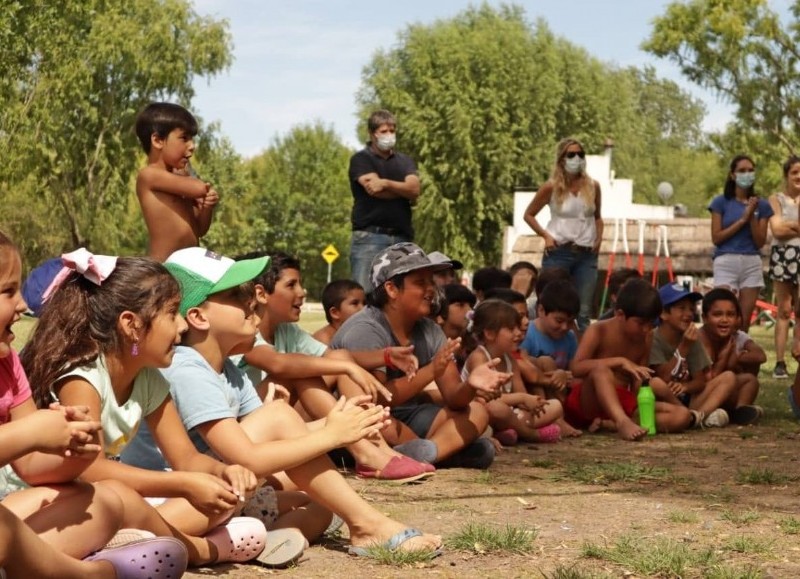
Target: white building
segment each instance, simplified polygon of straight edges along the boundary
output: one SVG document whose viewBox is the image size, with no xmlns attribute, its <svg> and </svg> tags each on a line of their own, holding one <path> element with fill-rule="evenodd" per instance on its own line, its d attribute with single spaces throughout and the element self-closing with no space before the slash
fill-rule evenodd
<svg viewBox="0 0 800 579">
<path fill-rule="evenodd" d="M 633 181 L 629 179 L 618 179 L 611 167 L 613 146 L 607 146 L 603 155 L 586 155 L 587 173 L 600 184 L 602 194 L 602 214 L 605 222 L 613 223 L 614 219 L 627 219 L 629 223 L 644 220 L 651 222 L 661 222 L 674 219 L 675 211 L 673 205 L 663 206 L 639 204 L 633 203 Z M 505 238 L 503 263 L 508 266 L 506 257 L 512 253 L 519 236 L 536 235 L 524 220 L 524 213 L 536 192 L 520 191 L 514 193 L 514 203 L 513 224 L 506 229 Z M 549 207 L 544 207 L 537 216 L 537 220 L 544 225 L 550 221 Z M 629 224 L 628 235 L 635 242 L 636 235 L 635 224 L 632 230 Z"/>
</svg>

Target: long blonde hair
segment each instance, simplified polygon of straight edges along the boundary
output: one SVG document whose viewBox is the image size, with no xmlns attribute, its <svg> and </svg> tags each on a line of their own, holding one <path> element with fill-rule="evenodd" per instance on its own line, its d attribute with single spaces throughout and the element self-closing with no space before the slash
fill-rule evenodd
<svg viewBox="0 0 800 579">
<path fill-rule="evenodd" d="M 556 202 L 559 206 L 562 205 L 569 192 L 567 186 L 567 174 L 564 168 L 564 161 L 567 149 L 573 145 L 578 145 L 585 153 L 585 149 L 579 140 L 569 137 L 563 139 L 558 143 L 556 157 L 550 177 L 550 180 L 553 185 L 553 195 Z M 594 210 L 596 193 L 594 184 L 594 180 L 590 178 L 586 172 L 585 167 L 578 177 L 581 181 L 580 188 L 578 195 L 584 202 L 589 209 Z"/>
</svg>

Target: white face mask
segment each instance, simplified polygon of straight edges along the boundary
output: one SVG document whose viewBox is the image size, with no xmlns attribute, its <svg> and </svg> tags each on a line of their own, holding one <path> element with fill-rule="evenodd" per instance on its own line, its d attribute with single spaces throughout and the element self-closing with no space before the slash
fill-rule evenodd
<svg viewBox="0 0 800 579">
<path fill-rule="evenodd" d="M 375 142 L 378 149 L 385 152 L 393 149 L 396 143 L 396 135 L 392 134 L 385 134 L 377 137 Z"/>
<path fill-rule="evenodd" d="M 564 162 L 564 167 L 566 172 L 573 175 L 580 174 L 583 170 L 585 166 L 585 159 L 576 156 L 571 158 L 566 158 Z"/>
</svg>

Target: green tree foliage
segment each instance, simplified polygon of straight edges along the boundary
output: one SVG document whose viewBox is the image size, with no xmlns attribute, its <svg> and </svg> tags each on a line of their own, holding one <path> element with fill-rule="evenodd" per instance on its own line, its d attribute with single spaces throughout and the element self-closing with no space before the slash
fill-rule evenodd
<svg viewBox="0 0 800 579">
<path fill-rule="evenodd" d="M 614 127 L 609 133 L 617 144 L 614 151 L 614 165 L 617 175 L 633 178 L 637 203 L 662 204 L 656 192 L 658 183 L 668 181 L 673 185 L 675 194 L 670 203 L 684 203 L 692 215 L 705 215 L 708 200 L 719 190 L 718 157 L 710 151 L 701 128 L 706 109 L 700 101 L 690 96 L 672 81 L 658 78 L 652 67 L 613 70 L 608 79 L 617 89 L 617 96 L 613 99 L 614 111 L 607 126 Z"/>
<path fill-rule="evenodd" d="M 226 23 L 198 16 L 186 0 L 84 0 L 80 2 L 7 2 L 0 14 L 0 41 L 5 51 L 0 66 L 0 146 L 5 160 L 0 168 L 0 186 L 4 200 L 3 223 L 19 241 L 30 262 L 79 245 L 87 245 L 98 251 L 113 252 L 132 245 L 127 238 L 129 227 L 138 222 L 131 215 L 132 177 L 142 161 L 132 130 L 136 113 L 152 100 L 176 100 L 188 105 L 193 94 L 193 77 L 213 75 L 230 64 L 231 46 Z"/>
<path fill-rule="evenodd" d="M 319 255 L 328 244 L 333 244 L 341 255 L 333 265 L 332 278 L 349 277 L 350 212 L 352 203 L 347 174 L 351 150 L 341 143 L 332 128 L 317 122 L 294 127 L 285 137 L 275 139 L 265 152 L 245 163 L 251 182 L 251 190 L 242 198 L 246 209 L 253 219 L 249 236 L 250 249 L 279 250 L 298 256 L 301 260 L 305 286 L 311 299 L 319 299 L 327 278 L 327 265 Z"/>
<path fill-rule="evenodd" d="M 699 189 L 706 195 L 710 185 L 696 176 L 682 178 L 679 163 L 705 167 L 704 139 L 700 129 L 705 109 L 674 83 L 657 78 L 652 69 L 620 69 L 597 60 L 580 47 L 553 35 L 543 21 L 528 23 L 521 8 L 510 6 L 495 8 L 484 5 L 430 25 L 412 25 L 400 34 L 396 47 L 376 53 L 364 71 L 358 99 L 364 119 L 376 107 L 388 108 L 398 116 L 400 150 L 412 154 L 420 168 L 424 189 L 414 216 L 419 242 L 427 249 L 440 249 L 474 267 L 499 261 L 503 229 L 510 222 L 514 187 L 533 188 L 549 177 L 557 141 L 569 135 L 581 139 L 590 153 L 600 153 L 607 138 L 613 139 L 616 175 L 634 178 L 638 201 L 656 202 L 656 183 L 667 179 L 676 186 L 676 202 L 684 195 L 694 199 Z"/>
<path fill-rule="evenodd" d="M 800 71 L 797 64 L 800 59 L 800 2 L 794 0 L 790 6 L 791 19 L 785 26 L 766 0 L 692 0 L 688 2 L 672 2 L 663 15 L 655 20 L 651 37 L 642 45 L 648 52 L 676 63 L 687 78 L 701 86 L 712 90 L 736 107 L 737 124 L 753 136 L 746 143 L 752 151 L 759 142 L 768 144 L 773 152 L 780 145 L 784 154 L 795 151 L 800 123 Z M 754 136 L 761 132 L 766 138 Z"/>
<path fill-rule="evenodd" d="M 532 32 L 519 8 L 505 7 L 496 10 L 485 6 L 465 11 L 454 18 L 427 26 L 414 24 L 401 34 L 398 48 L 377 53 L 363 73 L 363 87 L 359 95 L 364 119 L 376 106 L 385 106 L 397 115 L 399 124 L 399 148 L 413 156 L 420 168 L 424 188 L 414 217 L 419 240 L 427 249 L 438 248 L 473 265 L 498 258 L 503 226 L 510 221 L 513 189 L 517 184 L 533 182 L 534 158 L 549 155 L 558 104 L 548 87 L 562 84 L 557 74 L 552 35 L 541 25 Z"/>
</svg>

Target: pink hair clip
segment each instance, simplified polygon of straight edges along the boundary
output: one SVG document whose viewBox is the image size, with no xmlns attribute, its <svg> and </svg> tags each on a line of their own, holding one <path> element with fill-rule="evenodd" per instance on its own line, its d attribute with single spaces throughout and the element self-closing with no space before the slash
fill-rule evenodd
<svg viewBox="0 0 800 579">
<path fill-rule="evenodd" d="M 71 272 L 77 272 L 86 279 L 99 286 L 114 271 L 117 261 L 117 256 L 94 255 L 83 247 L 72 252 L 61 255 L 63 267 L 55 277 L 43 294 L 43 302 L 48 300 L 53 293 L 62 285 Z"/>
</svg>

